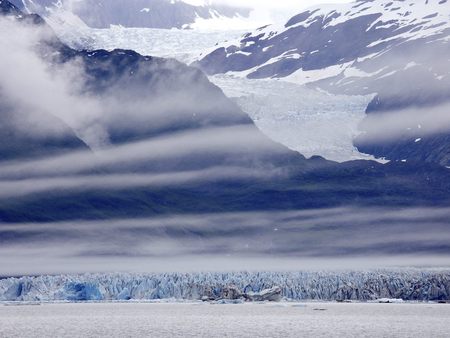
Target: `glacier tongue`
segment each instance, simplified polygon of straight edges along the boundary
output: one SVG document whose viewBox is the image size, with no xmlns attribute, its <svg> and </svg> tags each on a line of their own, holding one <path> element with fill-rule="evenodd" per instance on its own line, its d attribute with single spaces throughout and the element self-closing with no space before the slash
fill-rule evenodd
<svg viewBox="0 0 450 338">
<path fill-rule="evenodd" d="M 268 79 L 248 79 L 230 74 L 210 76 L 210 80 L 222 89 L 228 97 L 234 98 L 240 106 L 252 119 L 260 130 L 272 139 L 308 157 L 318 155 L 330 160 L 341 162 L 360 159 L 368 159 L 375 160 L 372 156 L 360 153 L 353 144 L 353 139 L 360 134 L 358 126 L 365 117 L 365 110 L 372 97 L 371 95 L 361 96 L 334 95 L 300 85 L 280 80 Z"/>
<path fill-rule="evenodd" d="M 364 301 L 382 299 L 400 299 L 412 301 L 437 301 L 450 299 L 450 270 L 421 270 L 413 269 L 392 271 L 385 270 L 354 272 L 284 272 L 196 273 L 150 274 L 103 274 L 69 275 L 9 278 L 0 280 L 0 301 L 93 301 L 178 299 L 183 300 L 199 300 L 203 298 L 224 298 L 224 294 L 231 286 L 244 293 L 252 295 L 267 293 L 270 288 L 278 293 L 277 285 L 281 287 L 281 296 L 294 300 L 347 300 Z"/>
</svg>

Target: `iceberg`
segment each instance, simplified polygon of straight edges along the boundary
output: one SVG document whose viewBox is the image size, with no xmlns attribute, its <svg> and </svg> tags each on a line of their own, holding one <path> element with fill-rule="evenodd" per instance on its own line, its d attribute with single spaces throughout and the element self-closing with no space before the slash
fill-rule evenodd
<svg viewBox="0 0 450 338">
<path fill-rule="evenodd" d="M 254 301 L 280 301 L 282 298 L 282 288 L 278 286 L 274 287 L 257 293 L 253 292 L 251 292 L 243 295 L 247 300 Z"/>
</svg>

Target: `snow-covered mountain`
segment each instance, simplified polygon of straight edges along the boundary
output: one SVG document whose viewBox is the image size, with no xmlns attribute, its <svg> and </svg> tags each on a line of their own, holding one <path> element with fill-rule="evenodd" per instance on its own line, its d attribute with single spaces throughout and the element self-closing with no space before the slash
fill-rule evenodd
<svg viewBox="0 0 450 338">
<path fill-rule="evenodd" d="M 450 125 L 447 120 L 448 107 L 444 104 L 450 97 L 450 5 L 447 0 L 412 0 L 360 0 L 349 4 L 318 6 L 292 17 L 285 25 L 264 27 L 245 35 L 238 41 L 218 46 L 196 64 L 210 74 L 227 73 L 252 79 L 271 78 L 281 78 L 287 81 L 318 87 L 332 93 L 359 94 L 379 94 L 368 107 L 367 113 L 402 111 L 407 108 L 415 110 L 406 117 L 389 115 L 390 120 L 381 114 L 373 115 L 359 127 L 365 133 L 354 142 L 361 151 L 394 160 L 423 160 L 450 165 L 450 147 L 447 136 Z"/>
<path fill-rule="evenodd" d="M 450 28 L 450 3 L 439 0 L 417 1 L 360 0 L 349 4 L 329 5 L 314 8 L 293 17 L 283 26 L 266 26 L 246 35 L 234 44 L 224 44 L 202 59 L 198 64 L 210 74 L 229 72 L 238 72 L 250 78 L 283 78 L 298 83 L 315 83 L 333 91 L 352 93 L 372 93 L 380 89 L 377 80 L 393 77 L 393 72 L 413 70 L 430 61 L 428 51 L 433 50 L 436 57 L 448 47 Z M 446 64 L 433 64 L 433 77 L 442 80 L 448 77 L 450 71 Z M 441 61 L 448 61 L 446 54 Z M 394 63 L 393 56 L 400 58 Z"/>
<path fill-rule="evenodd" d="M 207 3 L 196 5 L 180 0 L 81 0 L 77 1 L 61 0 L 14 0 L 10 2 L 29 13 L 36 13 L 47 18 L 60 18 L 71 21 L 80 25 L 84 24 L 92 28 L 108 28 L 113 25 L 119 25 L 125 27 L 156 28 L 168 29 L 175 28 L 181 29 L 196 28 L 221 28 L 242 25 L 248 28 L 248 20 L 250 13 L 250 9 L 233 7 L 224 5 L 215 5 Z"/>
</svg>

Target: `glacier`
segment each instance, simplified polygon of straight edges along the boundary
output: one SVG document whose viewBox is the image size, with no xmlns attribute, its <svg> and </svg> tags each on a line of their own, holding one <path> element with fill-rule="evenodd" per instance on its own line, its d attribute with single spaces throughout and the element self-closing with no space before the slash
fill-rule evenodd
<svg viewBox="0 0 450 338">
<path fill-rule="evenodd" d="M 301 153 L 306 157 L 319 156 L 338 162 L 343 162 L 351 160 L 377 160 L 372 156 L 362 153 L 353 145 L 353 139 L 361 133 L 357 126 L 366 118 L 365 109 L 374 96 L 370 95 L 333 95 L 326 92 L 282 80 L 268 79 L 251 79 L 231 74 L 220 74 L 209 77 L 212 82 L 222 89 L 227 96 L 234 99 L 244 112 L 248 114 L 259 129 L 273 140 Z"/>
<path fill-rule="evenodd" d="M 148 55 L 167 58 L 174 58 L 183 63 L 190 64 L 206 54 L 214 46 L 225 41 L 234 41 L 245 33 L 245 30 L 234 29 L 225 31 L 225 30 L 206 29 L 202 30 L 189 30 L 146 28 L 127 28 L 119 26 L 113 26 L 108 29 L 96 29 L 73 24 L 65 20 L 53 19 L 47 19 L 57 35 L 63 42 L 76 49 L 86 49 L 91 50 L 104 49 L 110 51 L 116 49 L 126 49 L 133 50 L 143 55 Z"/>
<path fill-rule="evenodd" d="M 221 273 L 217 272 L 187 273 L 136 274 L 126 273 L 70 275 L 29 276 L 18 278 L 5 278 L 0 280 L 0 301 L 41 302 L 64 301 L 117 301 L 134 300 L 139 301 L 162 300 L 195 300 L 221 298 L 230 287 L 247 294 L 253 294 L 267 289 L 280 287 L 282 296 L 285 300 L 336 301 L 373 301 L 379 299 L 401 299 L 407 301 L 445 301 L 450 299 L 450 270 L 438 269 L 412 269 L 353 271 L 254 272 L 241 272 Z"/>
</svg>

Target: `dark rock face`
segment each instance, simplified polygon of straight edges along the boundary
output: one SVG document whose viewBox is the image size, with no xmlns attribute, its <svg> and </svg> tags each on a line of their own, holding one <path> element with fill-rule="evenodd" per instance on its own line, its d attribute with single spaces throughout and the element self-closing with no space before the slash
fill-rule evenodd
<svg viewBox="0 0 450 338">
<path fill-rule="evenodd" d="M 174 2 L 167 0 L 130 0 L 126 1 L 116 0 L 86 0 L 81 2 L 76 2 L 72 4 L 72 12 L 76 15 L 89 26 L 93 28 L 108 28 L 112 25 L 120 25 L 126 27 L 155 28 L 167 29 L 176 28 L 181 29 L 193 24 L 197 18 L 208 19 L 212 19 L 215 14 L 225 17 L 231 18 L 239 15 L 245 17 L 249 16 L 250 10 L 246 9 L 218 5 L 200 6 L 196 6 L 185 3 L 181 1 Z M 48 13 L 48 9 L 54 8 L 56 2 L 52 0 L 29 1 L 31 0 L 14 0 L 13 3 L 30 12 L 36 13 L 45 17 Z"/>
<path fill-rule="evenodd" d="M 19 9 L 11 3 L 8 1 L 6 1 L 0 0 L 0 13 L 3 15 L 20 15 L 21 13 Z"/>
<path fill-rule="evenodd" d="M 449 10 L 448 3 L 428 0 L 424 5 L 429 15 L 423 14 L 417 3 L 413 1 L 361 0 L 345 6 L 336 5 L 335 9 L 317 9 L 298 14 L 290 19 L 283 28 L 265 27 L 244 36 L 238 45 L 220 47 L 195 64 L 209 74 L 224 73 L 230 71 L 251 71 L 247 77 L 256 79 L 265 78 L 282 78 L 299 71 L 323 70 L 329 73 L 325 78 L 311 79 L 309 84 L 333 93 L 350 94 L 379 94 L 369 107 L 367 113 L 394 113 L 399 109 L 414 107 L 424 108 L 450 101 L 450 61 L 447 57 L 450 53 L 448 14 Z M 360 151 L 393 160 L 406 160 L 423 161 L 449 165 L 448 131 L 435 135 L 421 136 L 400 132 L 396 141 L 369 143 L 360 138 L 354 142 Z M 418 147 L 414 142 L 419 136 L 426 140 Z M 409 126 L 406 120 L 401 130 L 406 131 Z M 361 130 L 367 132 L 363 125 Z"/>
<path fill-rule="evenodd" d="M 40 116 L 42 120 L 46 120 L 48 124 L 53 126 L 51 132 L 47 134 L 36 134 L 24 128 L 33 128 L 33 126 L 22 122 L 26 119 L 23 111 L 18 110 L 10 105 L 6 104 L 5 96 L 0 95 L 0 116 L 1 120 L 0 129 L 0 162 L 3 161 L 51 156 L 77 150 L 89 150 L 88 146 L 75 134 L 73 130 L 55 117 L 49 114 Z"/>
<path fill-rule="evenodd" d="M 44 23 L 43 19 L 37 15 L 33 14 L 25 15 L 24 14 L 20 9 L 11 2 L 4 0 L 0 0 L 0 15 L 10 16 L 14 16 L 17 20 L 21 21 L 22 20 L 27 20 L 33 23 L 37 24 Z"/>
</svg>

